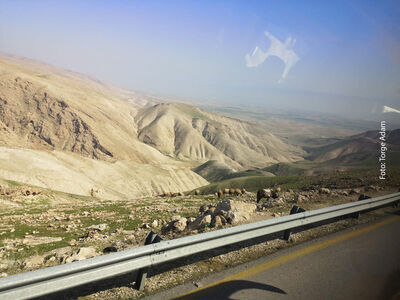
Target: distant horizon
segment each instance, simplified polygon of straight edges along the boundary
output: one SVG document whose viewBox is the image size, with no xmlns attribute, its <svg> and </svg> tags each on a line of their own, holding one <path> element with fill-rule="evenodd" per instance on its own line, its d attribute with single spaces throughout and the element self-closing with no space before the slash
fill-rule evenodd
<svg viewBox="0 0 400 300">
<path fill-rule="evenodd" d="M 74 1 L 63 2 L 39 1 L 13 1 L 0 3 L 0 51 L 12 55 L 30 58 L 61 68 L 103 80 L 121 88 L 170 97 L 203 102 L 215 102 L 224 105 L 250 105 L 338 114 L 348 117 L 366 119 L 378 117 L 384 105 L 399 111 L 400 91 L 398 84 L 400 80 L 400 5 L 395 1 L 376 3 L 372 1 L 358 1 L 327 3 L 301 4 L 294 2 L 285 5 L 272 2 L 237 2 L 226 3 L 204 2 L 200 3 L 172 1 L 167 4 L 159 1 L 153 1 L 145 3 L 120 1 L 91 3 Z M 245 58 L 258 48 L 262 56 L 269 48 L 271 42 L 265 37 L 265 32 L 280 41 L 279 47 L 285 47 L 286 42 L 295 55 L 295 63 L 287 64 L 288 54 L 279 53 L 249 65 Z"/>
</svg>

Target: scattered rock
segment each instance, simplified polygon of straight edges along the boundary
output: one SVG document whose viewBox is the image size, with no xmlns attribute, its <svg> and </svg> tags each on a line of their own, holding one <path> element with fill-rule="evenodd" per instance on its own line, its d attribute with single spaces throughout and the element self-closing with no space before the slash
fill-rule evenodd
<svg viewBox="0 0 400 300">
<path fill-rule="evenodd" d="M 262 189 L 257 191 L 257 204 L 262 198 L 266 198 L 269 199 L 272 195 L 272 190 L 270 189 Z"/>
<path fill-rule="evenodd" d="M 362 200 L 371 199 L 371 197 L 364 194 L 361 194 L 358 199 L 358 200 Z"/>
<path fill-rule="evenodd" d="M 212 216 L 208 214 L 206 215 L 202 215 L 197 218 L 191 223 L 188 225 L 188 229 L 192 229 L 190 230 L 196 229 L 200 229 L 205 227 L 206 226 L 211 226 Z"/>
<path fill-rule="evenodd" d="M 175 221 L 180 219 L 182 217 L 179 215 L 175 215 L 173 216 L 172 217 L 172 221 Z"/>
<path fill-rule="evenodd" d="M 213 215 L 216 209 L 215 207 L 211 207 L 203 214 L 206 214 Z"/>
<path fill-rule="evenodd" d="M 197 219 L 194 217 L 191 217 L 187 218 L 187 225 L 195 221 Z"/>
<path fill-rule="evenodd" d="M 31 269 L 39 266 L 43 264 L 44 260 L 44 257 L 37 255 L 35 255 L 25 260 L 23 263 L 24 268 L 29 269 Z"/>
<path fill-rule="evenodd" d="M 63 263 L 69 263 L 74 261 L 78 261 L 90 258 L 98 255 L 95 248 L 93 247 L 82 247 L 80 249 L 68 256 L 65 256 L 62 260 Z"/>
<path fill-rule="evenodd" d="M 199 210 L 200 213 L 202 213 L 206 212 L 209 208 L 211 206 L 207 205 L 202 205 Z"/>
<path fill-rule="evenodd" d="M 158 227 L 158 222 L 159 221 L 155 220 L 151 223 L 151 227 L 154 228 Z"/>
<path fill-rule="evenodd" d="M 182 217 L 180 218 L 174 222 L 173 223 L 172 229 L 175 231 L 180 232 L 184 231 L 187 225 L 187 219 Z"/>
<path fill-rule="evenodd" d="M 297 203 L 302 203 L 308 200 L 309 199 L 305 196 L 300 194 L 296 194 L 298 195 L 295 195 L 294 202 Z"/>
<path fill-rule="evenodd" d="M 114 246 L 110 246 L 108 247 L 107 247 L 103 249 L 103 253 L 107 253 L 116 252 L 118 251 L 116 247 Z"/>
<path fill-rule="evenodd" d="M 277 199 L 273 199 L 265 201 L 262 205 L 263 208 L 268 208 L 284 205 L 285 201 L 281 198 Z"/>
<path fill-rule="evenodd" d="M 220 215 L 216 215 L 216 216 L 212 218 L 211 225 L 213 227 L 220 227 L 226 224 L 227 222 L 225 218 L 224 217 Z"/>
<path fill-rule="evenodd" d="M 93 225 L 92 225 L 88 227 L 87 228 L 87 229 L 92 230 L 103 231 L 107 229 L 108 227 L 108 225 L 104 223 L 103 224 Z"/>
</svg>

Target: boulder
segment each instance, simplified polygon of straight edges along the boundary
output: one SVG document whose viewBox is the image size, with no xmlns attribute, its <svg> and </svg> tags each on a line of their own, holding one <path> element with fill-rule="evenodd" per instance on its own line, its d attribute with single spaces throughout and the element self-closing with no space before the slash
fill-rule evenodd
<svg viewBox="0 0 400 300">
<path fill-rule="evenodd" d="M 295 194 L 294 202 L 297 203 L 302 203 L 308 200 L 308 198 L 303 195 L 299 194 L 297 194 L 296 196 Z"/>
<path fill-rule="evenodd" d="M 41 266 L 44 262 L 44 258 L 43 256 L 35 255 L 25 260 L 23 264 L 24 266 L 24 268 L 28 269 L 35 268 Z"/>
<path fill-rule="evenodd" d="M 93 247 L 83 247 L 74 252 L 70 255 L 63 258 L 62 262 L 65 263 L 69 263 L 74 261 L 78 261 L 93 257 L 98 255 L 97 254 L 96 249 Z"/>
<path fill-rule="evenodd" d="M 202 205 L 199 210 L 200 213 L 202 213 L 206 212 L 209 208 L 211 206 L 207 205 Z"/>
<path fill-rule="evenodd" d="M 172 223 L 172 229 L 175 231 L 180 232 L 184 231 L 187 225 L 187 219 L 183 217 L 182 217 Z"/>
<path fill-rule="evenodd" d="M 172 216 L 172 217 L 171 221 L 175 221 L 180 219 L 182 217 L 179 215 L 176 215 Z"/>
<path fill-rule="evenodd" d="M 211 226 L 212 216 L 209 214 L 205 215 L 202 215 L 197 218 L 191 223 L 188 225 L 188 229 L 192 229 L 190 230 L 196 229 L 200 229 L 205 227 L 206 226 Z"/>
<path fill-rule="evenodd" d="M 187 218 L 187 225 L 195 221 L 196 218 L 194 217 L 191 217 Z"/>
<path fill-rule="evenodd" d="M 218 215 L 214 217 L 213 217 L 211 222 L 211 226 L 214 227 L 220 227 L 226 224 L 226 222 L 225 218 L 223 216 Z M 225 221 L 225 223 L 223 223 L 222 219 L 224 219 Z"/>
<path fill-rule="evenodd" d="M 284 205 L 285 201 L 281 198 L 277 199 L 273 199 L 265 201 L 262 205 L 262 207 L 269 208 L 278 206 L 283 205 Z"/>
<path fill-rule="evenodd" d="M 271 191 L 271 197 L 274 198 L 274 199 L 279 197 L 279 192 L 275 189 Z"/>
<path fill-rule="evenodd" d="M 257 191 L 257 204 L 262 198 L 266 198 L 269 199 L 272 195 L 272 190 L 270 189 L 262 189 Z"/>
<path fill-rule="evenodd" d="M 229 223 L 237 223 L 249 219 L 251 214 L 256 210 L 256 205 L 251 203 L 241 202 L 243 201 L 236 201 L 229 199 L 219 202 L 215 210 L 214 214 L 223 216 Z"/>
<path fill-rule="evenodd" d="M 155 220 L 151 223 L 151 227 L 154 228 L 158 227 L 158 223 L 159 224 L 157 220 Z"/>
<path fill-rule="evenodd" d="M 211 207 L 203 214 L 207 215 L 205 214 L 214 215 L 216 208 L 215 207 Z"/>
</svg>

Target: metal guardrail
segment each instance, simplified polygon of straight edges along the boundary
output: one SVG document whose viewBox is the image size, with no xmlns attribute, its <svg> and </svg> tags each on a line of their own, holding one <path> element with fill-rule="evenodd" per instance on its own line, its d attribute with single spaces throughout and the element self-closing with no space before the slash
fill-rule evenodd
<svg viewBox="0 0 400 300">
<path fill-rule="evenodd" d="M 79 261 L 10 276 L 0 279 L 0 299 L 25 299 L 45 295 L 84 284 L 97 281 L 138 270 L 198 253 L 279 232 L 343 216 L 350 215 L 400 201 L 400 192 L 375 198 L 309 211 L 267 220 L 233 227 L 165 241 L 136 248 Z"/>
</svg>

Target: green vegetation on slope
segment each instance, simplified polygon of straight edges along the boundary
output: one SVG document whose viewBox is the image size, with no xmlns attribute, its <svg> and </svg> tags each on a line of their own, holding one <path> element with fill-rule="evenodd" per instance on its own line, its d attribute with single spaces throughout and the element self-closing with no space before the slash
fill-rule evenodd
<svg viewBox="0 0 400 300">
<path fill-rule="evenodd" d="M 220 189 L 229 188 L 244 188 L 249 191 L 255 191 L 262 188 L 268 188 L 276 186 L 280 186 L 283 190 L 292 189 L 300 190 L 319 189 L 320 187 L 337 188 L 354 188 L 362 186 L 377 185 L 385 186 L 400 187 L 400 168 L 391 168 L 387 170 L 388 174 L 386 180 L 379 180 L 379 170 L 375 168 L 373 169 L 360 169 L 341 172 L 334 172 L 326 174 L 320 174 L 317 176 L 277 176 L 273 177 L 259 176 L 250 176 L 237 178 L 216 182 L 200 188 L 200 193 L 205 194 L 214 193 Z"/>
</svg>

